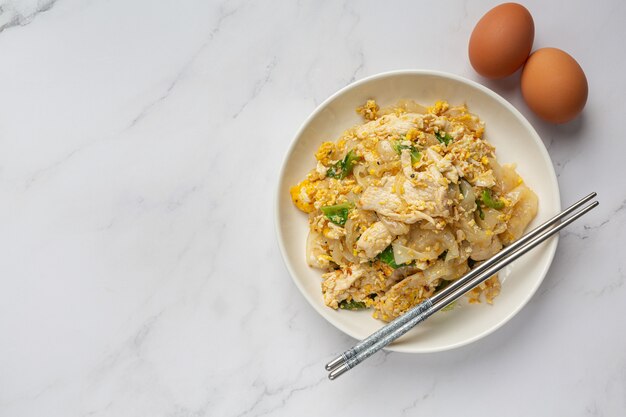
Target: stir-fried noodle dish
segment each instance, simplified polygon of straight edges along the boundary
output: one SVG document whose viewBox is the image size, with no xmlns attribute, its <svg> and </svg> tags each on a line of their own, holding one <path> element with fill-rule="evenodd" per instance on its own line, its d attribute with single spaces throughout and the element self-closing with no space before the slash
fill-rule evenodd
<svg viewBox="0 0 626 417">
<path fill-rule="evenodd" d="M 369 100 L 356 111 L 363 117 L 364 123 L 348 129 L 335 141 L 322 142 L 315 154 L 317 164 L 301 182 L 290 189 L 295 207 L 308 214 L 309 230 L 305 258 L 310 266 L 321 270 L 323 300 L 328 307 L 351 310 L 372 309 L 374 317 L 386 321 L 392 320 L 463 275 L 477 263 L 490 257 L 521 236 L 537 212 L 538 197 L 524 182 L 512 164 L 500 164 L 496 159 L 494 147 L 483 138 L 484 123 L 464 105 L 452 107 L 445 101 L 438 101 L 429 108 L 408 100 L 402 100 L 392 107 L 381 109 L 374 100 Z M 499 278 L 493 276 L 466 295 L 470 303 L 491 302 L 500 292 Z"/>
</svg>

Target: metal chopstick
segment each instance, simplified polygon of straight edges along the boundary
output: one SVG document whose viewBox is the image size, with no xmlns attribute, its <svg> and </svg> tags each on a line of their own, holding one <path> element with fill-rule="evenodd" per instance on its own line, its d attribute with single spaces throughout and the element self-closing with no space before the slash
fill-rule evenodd
<svg viewBox="0 0 626 417">
<path fill-rule="evenodd" d="M 432 297 L 425 300 L 421 303 L 394 320 L 334 359 L 326 365 L 326 370 L 331 371 L 339 366 L 352 357 L 357 355 L 361 351 L 370 346 L 386 334 L 391 332 L 400 327 L 432 306 L 432 304 L 445 297 L 459 287 L 470 281 L 492 265 L 517 250 L 542 232 L 573 212 L 592 199 L 596 197 L 597 193 L 593 192 L 588 195 L 522 237 L 470 271 L 465 275 Z"/>
<path fill-rule="evenodd" d="M 487 268 L 482 268 L 478 275 L 472 274 L 471 279 L 465 279 L 469 274 L 463 277 L 461 284 L 454 285 L 452 290 L 440 293 L 440 297 L 433 297 L 422 304 L 426 306 L 421 308 L 419 312 L 400 325 L 392 326 L 398 319 L 386 326 L 366 339 L 366 345 L 362 341 L 358 346 L 365 346 L 357 350 L 355 354 L 345 360 L 339 365 L 334 367 L 329 375 L 329 379 L 334 379 L 347 371 L 411 329 L 411 328 L 491 276 L 500 269 L 527 252 L 598 205 L 598 203 L 594 202 L 549 231 L 545 226 L 553 223 L 554 218 L 516 242 L 529 243 L 504 259 L 495 256 L 481 265 L 489 264 Z M 594 197 L 596 193 L 592 193 L 556 217 L 558 221 L 585 202 Z M 526 236 L 536 237 L 530 241 Z M 356 347 L 349 351 L 355 351 Z M 539 234 L 536 232 L 541 229 Z"/>
</svg>

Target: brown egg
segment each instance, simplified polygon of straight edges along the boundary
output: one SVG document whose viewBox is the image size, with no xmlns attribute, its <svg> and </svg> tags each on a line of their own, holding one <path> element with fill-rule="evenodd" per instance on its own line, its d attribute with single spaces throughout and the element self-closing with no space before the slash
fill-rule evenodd
<svg viewBox="0 0 626 417">
<path fill-rule="evenodd" d="M 588 85 L 586 77 L 582 69 L 576 60 L 564 51 L 554 48 L 543 48 L 534 52 L 527 61 L 522 72 L 521 81 L 521 88 L 524 99 L 528 105 L 539 117 L 554 123 L 562 123 L 572 120 L 581 112 L 585 105 L 588 94 Z"/>
<path fill-rule="evenodd" d="M 534 22 L 528 10 L 522 5 L 515 3 L 505 3 L 495 7 L 485 14 L 476 25 L 471 35 L 468 49 L 470 62 L 474 69 L 482 76 L 494 79 L 501 78 L 511 75 L 524 64 L 532 48 L 534 37 Z"/>
</svg>

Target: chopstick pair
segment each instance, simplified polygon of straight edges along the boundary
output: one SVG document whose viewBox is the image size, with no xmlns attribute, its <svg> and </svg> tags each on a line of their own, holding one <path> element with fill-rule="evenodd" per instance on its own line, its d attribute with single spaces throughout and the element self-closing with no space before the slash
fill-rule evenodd
<svg viewBox="0 0 626 417">
<path fill-rule="evenodd" d="M 476 267 L 441 291 L 411 309 L 337 357 L 326 365 L 329 379 L 333 380 L 354 367 L 407 332 L 415 326 L 490 277 L 511 262 L 515 260 L 594 208 L 598 206 L 598 201 L 594 202 L 581 209 L 584 204 L 595 198 L 597 194 L 593 192 L 519 239 Z"/>
</svg>

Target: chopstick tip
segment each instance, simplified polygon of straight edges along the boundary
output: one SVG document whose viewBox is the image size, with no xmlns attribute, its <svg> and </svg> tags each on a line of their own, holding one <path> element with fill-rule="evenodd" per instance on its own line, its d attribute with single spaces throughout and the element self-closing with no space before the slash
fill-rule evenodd
<svg viewBox="0 0 626 417">
<path fill-rule="evenodd" d="M 325 369 L 330 372 L 331 371 L 333 371 L 335 369 L 344 362 L 344 356 L 342 355 L 337 357 L 330 362 L 325 365 Z"/>
<path fill-rule="evenodd" d="M 335 369 L 331 371 L 328 375 L 328 377 L 331 381 L 334 380 L 349 370 L 350 368 L 347 363 L 343 363 Z"/>
</svg>

